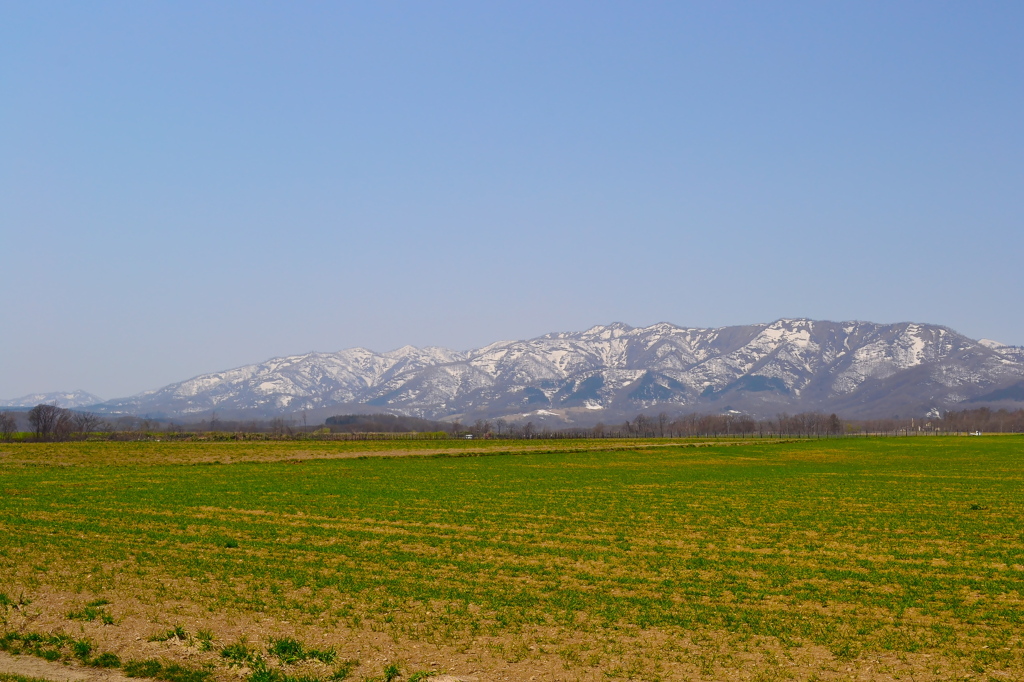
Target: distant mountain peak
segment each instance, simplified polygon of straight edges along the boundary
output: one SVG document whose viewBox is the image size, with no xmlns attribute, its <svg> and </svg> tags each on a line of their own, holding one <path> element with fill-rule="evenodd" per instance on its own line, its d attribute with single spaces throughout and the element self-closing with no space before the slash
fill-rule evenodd
<svg viewBox="0 0 1024 682">
<path fill-rule="evenodd" d="M 612 322 L 605 325 L 596 325 L 582 332 L 564 332 L 559 335 L 572 336 L 595 337 L 610 338 L 617 337 L 635 330 L 636 328 L 621 322 Z"/>
<path fill-rule="evenodd" d="M 103 402 L 102 398 L 79 389 L 74 391 L 30 394 L 12 400 L 0 401 L 0 407 L 33 407 L 39 404 L 55 404 L 60 407 L 67 408 L 80 408 L 95 405 Z"/>
</svg>

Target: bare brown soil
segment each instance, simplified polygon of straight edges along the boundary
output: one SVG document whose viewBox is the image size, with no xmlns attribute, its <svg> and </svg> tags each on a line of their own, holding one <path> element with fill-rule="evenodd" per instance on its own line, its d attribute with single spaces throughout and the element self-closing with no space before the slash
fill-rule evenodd
<svg viewBox="0 0 1024 682">
<path fill-rule="evenodd" d="M 83 680 L 91 680 L 111 682 L 127 682 L 128 678 L 118 671 L 97 669 L 46 661 L 42 659 L 30 656 L 13 656 L 4 652 L 0 652 L 0 672 L 20 675 L 33 678 L 37 678 L 59 682 L 77 682 Z"/>
<path fill-rule="evenodd" d="M 559 452 L 649 451 L 661 448 L 724 446 L 750 444 L 765 441 L 743 440 L 672 441 L 667 439 L 656 441 L 640 439 L 601 439 L 589 441 L 554 440 L 525 443 L 521 441 L 463 441 L 456 446 L 440 447 L 426 447 L 415 441 L 293 441 L 228 441 L 144 442 L 30 443 L 0 444 L 0 465 L 93 466 L 114 466 L 270 462 L 388 457 L 484 456 L 491 455 Z"/>
<path fill-rule="evenodd" d="M 116 653 L 122 660 L 153 659 L 194 667 L 216 664 L 215 679 L 225 682 L 241 681 L 250 672 L 246 667 L 225 668 L 216 651 L 237 640 L 263 647 L 274 638 L 294 637 L 312 646 L 336 648 L 339 660 L 352 659 L 360 661 L 349 680 L 376 676 L 387 665 L 398 661 L 404 671 L 435 671 L 434 682 L 531 681 L 594 681 L 615 678 L 646 680 L 836 680 L 935 682 L 962 678 L 962 668 L 944 657 L 926 654 L 872 655 L 844 661 L 821 647 L 785 647 L 770 637 L 738 641 L 727 633 L 703 634 L 698 642 L 689 633 L 624 627 L 611 638 L 594 639 L 590 634 L 558 628 L 542 628 L 500 637 L 481 636 L 454 646 L 407 639 L 370 627 L 355 629 L 339 624 L 295 623 L 268 615 L 232 612 L 214 613 L 191 601 L 169 601 L 147 605 L 118 594 L 107 595 L 118 605 L 116 626 L 68 621 L 65 614 L 82 602 L 81 594 L 40 592 L 32 594 L 32 604 L 8 618 L 14 630 L 52 634 L 60 632 L 95 642 L 99 651 Z M 0 671 L 57 681 L 89 680 L 124 682 L 129 679 L 119 672 L 51 662 L 29 656 L 11 656 L 0 652 Z M 148 641 L 155 635 L 179 625 L 192 634 L 205 628 L 215 634 L 213 651 L 201 651 L 197 641 Z M 290 674 L 329 675 L 332 668 L 316 661 L 284 667 Z M 990 679 L 1013 679 L 1000 671 L 989 671 Z M 600 653 L 601 666 L 587 667 L 588 657 L 596 660 Z"/>
</svg>

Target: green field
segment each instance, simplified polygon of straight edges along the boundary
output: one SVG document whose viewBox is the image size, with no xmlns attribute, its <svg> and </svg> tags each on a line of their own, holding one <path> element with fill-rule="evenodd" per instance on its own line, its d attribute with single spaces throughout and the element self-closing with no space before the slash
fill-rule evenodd
<svg viewBox="0 0 1024 682">
<path fill-rule="evenodd" d="M 541 451 L 517 451 L 521 444 L 457 445 L 458 452 L 428 456 L 353 457 L 369 447 L 400 455 L 397 443 L 87 443 L 0 445 L 0 617 L 7 632 L 63 633 L 126 661 L 150 659 L 208 669 L 216 679 L 256 673 L 361 680 L 396 664 L 408 680 L 416 671 L 443 671 L 478 680 L 519 679 L 1021 679 L 1024 675 L 1024 437 L 936 437 L 674 445 L 573 441 L 532 444 Z M 267 650 L 289 638 L 328 656 L 301 661 Z M 220 655 L 231 644 L 250 652 L 247 659 Z"/>
</svg>

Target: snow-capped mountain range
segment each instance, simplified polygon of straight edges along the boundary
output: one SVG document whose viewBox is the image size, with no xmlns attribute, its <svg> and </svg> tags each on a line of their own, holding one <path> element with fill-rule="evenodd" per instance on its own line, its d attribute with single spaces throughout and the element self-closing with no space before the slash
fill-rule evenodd
<svg viewBox="0 0 1024 682">
<path fill-rule="evenodd" d="M 311 411 L 317 415 L 351 412 L 394 412 L 436 419 L 490 417 L 525 418 L 533 415 L 579 423 L 633 416 L 641 411 L 700 412 L 741 411 L 757 416 L 772 416 L 781 411 L 823 410 L 852 418 L 922 415 L 982 401 L 1024 401 L 1024 349 L 986 340 L 975 341 L 942 326 L 916 323 L 885 324 L 782 319 L 771 323 L 706 329 L 679 327 L 665 322 L 637 329 L 619 322 L 578 332 L 553 333 L 525 341 L 505 341 L 468 351 L 406 346 L 383 354 L 361 348 L 291 356 L 201 376 L 128 398 L 106 402 L 94 408 L 107 413 L 200 418 L 215 412 L 223 418 L 231 415 L 266 416 Z"/>
</svg>

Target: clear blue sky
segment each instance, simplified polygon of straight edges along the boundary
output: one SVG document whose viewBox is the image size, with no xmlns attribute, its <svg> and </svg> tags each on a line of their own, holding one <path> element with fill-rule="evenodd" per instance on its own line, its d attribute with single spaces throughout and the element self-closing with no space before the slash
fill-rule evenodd
<svg viewBox="0 0 1024 682">
<path fill-rule="evenodd" d="M 1017 2 L 545 2 L 1 2 L 0 20 L 0 398 L 80 387 L 108 399 L 278 355 L 361 346 L 381 351 L 407 344 L 462 348 L 614 321 L 709 326 L 763 322 L 782 317 L 933 322 L 979 337 L 1024 345 L 1024 81 L 1024 4 Z"/>
</svg>

